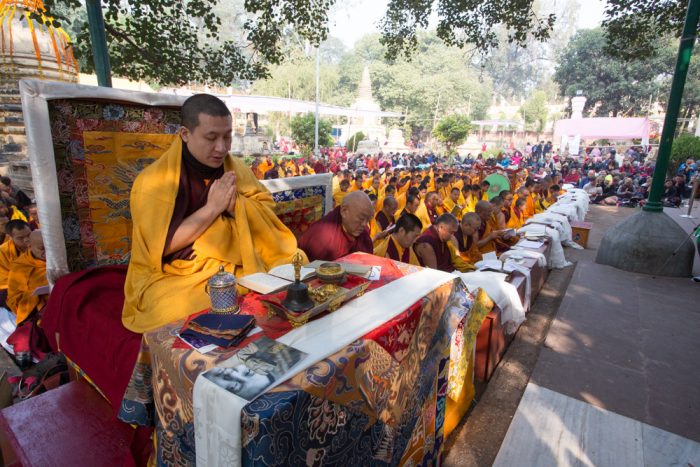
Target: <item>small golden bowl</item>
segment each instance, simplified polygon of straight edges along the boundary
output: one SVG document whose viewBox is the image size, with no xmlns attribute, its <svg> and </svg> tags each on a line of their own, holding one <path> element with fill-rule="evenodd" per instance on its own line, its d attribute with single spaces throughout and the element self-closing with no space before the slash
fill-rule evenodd
<svg viewBox="0 0 700 467">
<path fill-rule="evenodd" d="M 320 280 L 325 283 L 332 284 L 337 284 L 342 282 L 345 276 L 345 272 L 343 268 L 340 264 L 336 263 L 329 263 L 322 263 L 316 270 L 317 275 Z"/>
</svg>

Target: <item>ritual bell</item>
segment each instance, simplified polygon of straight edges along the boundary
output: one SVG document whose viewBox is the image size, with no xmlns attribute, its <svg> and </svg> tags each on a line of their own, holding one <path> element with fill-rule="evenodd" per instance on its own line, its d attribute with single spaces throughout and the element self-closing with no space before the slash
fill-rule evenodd
<svg viewBox="0 0 700 467">
<path fill-rule="evenodd" d="M 219 271 L 210 278 L 206 285 L 205 289 L 210 298 L 211 306 L 211 312 L 216 313 L 228 314 L 237 313 L 239 310 L 238 302 L 237 281 L 235 276 L 229 272 L 225 271 L 224 266 L 220 266 Z"/>
<path fill-rule="evenodd" d="M 288 311 L 298 313 L 306 311 L 314 307 L 314 303 L 309 294 L 308 285 L 300 281 L 300 273 L 302 262 L 301 256 L 297 251 L 292 263 L 294 267 L 295 281 L 287 287 L 287 292 L 282 304 Z"/>
</svg>

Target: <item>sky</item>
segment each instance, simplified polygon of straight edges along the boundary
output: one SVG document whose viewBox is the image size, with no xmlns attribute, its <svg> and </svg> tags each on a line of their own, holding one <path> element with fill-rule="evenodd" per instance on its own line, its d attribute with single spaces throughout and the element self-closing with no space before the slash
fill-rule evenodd
<svg viewBox="0 0 700 467">
<path fill-rule="evenodd" d="M 357 40 L 366 34 L 379 31 L 377 25 L 386 10 L 388 0 L 350 0 L 336 7 L 330 18 L 330 35 L 342 40 L 346 47 L 351 48 Z M 604 0 L 579 0 L 580 6 L 578 28 L 583 29 L 597 27 L 603 18 Z M 555 4 L 557 0 L 543 0 L 543 3 Z"/>
</svg>

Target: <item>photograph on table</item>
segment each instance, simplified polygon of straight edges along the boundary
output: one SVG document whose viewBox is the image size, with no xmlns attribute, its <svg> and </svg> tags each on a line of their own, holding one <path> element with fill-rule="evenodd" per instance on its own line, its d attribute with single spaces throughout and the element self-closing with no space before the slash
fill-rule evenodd
<svg viewBox="0 0 700 467">
<path fill-rule="evenodd" d="M 292 367 L 308 354 L 299 350 L 263 336 L 259 339 L 249 344 L 229 359 L 223 362 L 218 366 L 206 372 L 203 376 L 228 391 L 250 401 L 262 393 L 279 379 Z"/>
</svg>

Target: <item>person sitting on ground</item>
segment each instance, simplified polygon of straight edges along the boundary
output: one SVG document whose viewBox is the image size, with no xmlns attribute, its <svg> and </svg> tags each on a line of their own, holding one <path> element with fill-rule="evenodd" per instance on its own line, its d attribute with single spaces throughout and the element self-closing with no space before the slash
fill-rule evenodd
<svg viewBox="0 0 700 467">
<path fill-rule="evenodd" d="M 427 214 L 427 219 L 431 220 L 430 221 L 431 225 L 435 222 L 439 215 L 438 211 L 438 207 L 440 203 L 440 195 L 436 192 L 431 192 L 426 195 L 424 202 Z"/>
<path fill-rule="evenodd" d="M 603 190 L 600 185 L 604 178 L 600 177 L 595 179 L 590 180 L 582 189 L 588 194 L 590 199 L 593 204 L 599 202 L 603 195 Z"/>
<path fill-rule="evenodd" d="M 5 306 L 7 297 L 9 273 L 13 264 L 17 258 L 29 248 L 31 230 L 29 226 L 25 221 L 19 220 L 8 221 L 5 227 L 5 232 L 10 240 L 0 245 L 0 306 Z"/>
<path fill-rule="evenodd" d="M 420 262 L 423 266 L 447 272 L 451 272 L 455 269 L 452 263 L 452 255 L 449 246 L 449 241 L 457 231 L 458 227 L 458 220 L 451 214 L 444 214 L 437 218 L 435 224 L 429 227 L 416 241 L 414 248 Z"/>
<path fill-rule="evenodd" d="M 16 324 L 20 324 L 28 318 L 36 311 L 40 311 L 45 306 L 48 295 L 48 290 L 37 292 L 40 287 L 47 288 L 48 282 L 46 275 L 46 263 L 45 252 L 42 235 L 39 230 L 31 231 L 29 248 L 14 261 L 10 270 L 8 280 L 8 287 L 7 304 L 10 310 L 16 314 Z"/>
<path fill-rule="evenodd" d="M 179 135 L 166 152 L 136 177 L 131 192 L 132 246 L 125 286 L 125 300 L 122 315 L 123 326 L 136 333 L 143 333 L 210 307 L 210 300 L 205 288 L 206 283 L 222 267 L 238 276 L 267 271 L 274 266 L 290 263 L 298 252 L 295 236 L 275 215 L 272 195 L 255 177 L 243 160 L 229 155 L 232 139 L 232 116 L 225 104 L 217 97 L 205 94 L 198 94 L 186 99 L 181 110 L 182 124 Z"/>
<path fill-rule="evenodd" d="M 680 206 L 682 200 L 681 196 L 677 187 L 672 179 L 666 179 L 664 186 L 664 191 L 662 197 L 662 202 L 664 206 L 669 207 L 676 207 Z"/>
<path fill-rule="evenodd" d="M 342 204 L 313 224 L 309 228 L 302 236 L 299 241 L 299 245 L 311 261 L 318 260 L 333 261 L 343 256 L 359 251 L 369 253 L 373 253 L 373 244 L 368 225 L 374 214 L 374 210 L 368 195 L 362 191 L 355 191 L 348 194 L 344 199 Z"/>
<path fill-rule="evenodd" d="M 390 235 L 377 243 L 374 249 L 374 255 L 418 266 L 420 263 L 413 247 L 417 239 L 421 234 L 423 226 L 419 218 L 412 214 L 403 214 L 397 221 Z"/>
<path fill-rule="evenodd" d="M 339 190 L 333 194 L 334 207 L 341 205 L 345 197 L 349 192 L 350 182 L 344 179 L 340 181 Z"/>
<path fill-rule="evenodd" d="M 370 233 L 374 242 L 387 236 L 389 227 L 395 223 L 395 214 L 398 207 L 398 203 L 392 195 L 385 198 L 381 209 L 374 218 L 371 224 Z"/>
<path fill-rule="evenodd" d="M 510 229 L 507 225 L 506 218 L 502 211 L 504 203 L 502 198 L 500 196 L 496 196 L 490 200 L 492 207 L 492 215 L 488 222 L 490 222 L 492 226 L 492 231 L 497 231 L 502 232 L 500 236 L 494 240 L 496 244 L 496 250 L 499 254 L 509 249 L 517 243 L 520 239 L 517 235 L 510 232 L 504 232 L 505 230 Z"/>
<path fill-rule="evenodd" d="M 36 230 L 40 229 L 40 225 L 38 215 L 38 210 L 36 204 L 32 203 L 28 207 L 28 223 L 32 230 Z"/>
<path fill-rule="evenodd" d="M 6 232 L 6 226 L 9 221 L 9 219 L 5 216 L 0 216 L 0 245 L 5 244 L 3 243 L 11 242 L 11 238 L 10 237 Z"/>
<path fill-rule="evenodd" d="M 461 257 L 466 261 L 473 264 L 482 260 L 482 255 L 477 245 L 478 241 L 478 231 L 481 224 L 481 218 L 475 212 L 471 212 L 464 215 L 457 231 L 455 235 L 455 239 L 457 243 L 457 249 Z"/>
<path fill-rule="evenodd" d="M 481 181 L 480 190 L 481 195 L 479 199 L 482 200 L 488 201 L 488 192 L 490 188 L 490 184 L 491 183 L 486 180 Z"/>
<path fill-rule="evenodd" d="M 449 197 L 443 201 L 443 206 L 445 207 L 446 211 L 452 214 L 460 220 L 462 216 L 463 206 L 459 203 L 460 195 L 460 189 L 454 186 L 450 191 Z"/>
</svg>

